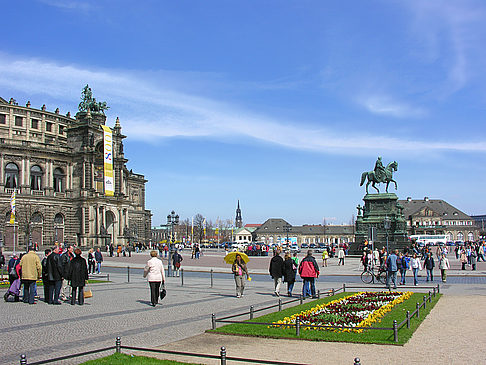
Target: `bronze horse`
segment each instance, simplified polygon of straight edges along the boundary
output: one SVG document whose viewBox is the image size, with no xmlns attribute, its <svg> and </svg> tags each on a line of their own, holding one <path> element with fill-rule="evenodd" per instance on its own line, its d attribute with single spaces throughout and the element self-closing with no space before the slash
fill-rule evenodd
<svg viewBox="0 0 486 365">
<path fill-rule="evenodd" d="M 395 180 L 393 180 L 393 171 L 397 171 L 398 165 L 397 161 L 393 161 L 388 164 L 385 169 L 385 176 L 379 180 L 375 175 L 375 171 L 364 172 L 362 173 L 360 186 L 364 185 L 364 183 L 367 178 L 366 188 L 366 192 L 368 195 L 368 187 L 371 182 L 372 187 L 376 189 L 379 194 L 379 189 L 374 185 L 377 183 L 386 183 L 386 191 L 388 194 L 388 187 L 390 182 L 393 182 L 395 185 L 395 189 L 397 189 L 397 184 Z"/>
</svg>

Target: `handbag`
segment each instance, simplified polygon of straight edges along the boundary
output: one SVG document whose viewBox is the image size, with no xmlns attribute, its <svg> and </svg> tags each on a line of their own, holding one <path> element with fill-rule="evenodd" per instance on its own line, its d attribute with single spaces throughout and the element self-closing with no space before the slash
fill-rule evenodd
<svg viewBox="0 0 486 365">
<path fill-rule="evenodd" d="M 91 290 L 90 287 L 86 287 L 88 288 L 84 289 L 83 294 L 84 294 L 84 298 L 91 298 L 93 295 Z"/>
<path fill-rule="evenodd" d="M 160 298 L 161 300 L 165 298 L 167 293 L 166 292 L 165 286 L 163 283 L 162 286 L 160 290 L 160 294 L 159 292 Z"/>
<path fill-rule="evenodd" d="M 18 276 L 17 272 L 15 268 L 15 265 L 13 265 L 9 272 L 10 273 L 8 274 L 12 276 L 14 280 L 18 278 Z"/>
</svg>

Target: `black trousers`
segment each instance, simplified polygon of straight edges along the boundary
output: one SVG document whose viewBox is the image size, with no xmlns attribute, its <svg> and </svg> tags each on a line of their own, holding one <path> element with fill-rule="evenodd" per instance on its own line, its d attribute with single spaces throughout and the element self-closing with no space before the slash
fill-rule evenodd
<svg viewBox="0 0 486 365">
<path fill-rule="evenodd" d="M 160 288 L 161 282 L 149 282 L 151 293 L 151 303 L 152 305 L 156 305 L 158 303 L 159 295 Z"/>
<path fill-rule="evenodd" d="M 79 305 L 83 305 L 84 303 L 84 286 L 82 287 L 72 287 L 71 304 L 74 305 L 76 301 L 76 293 L 78 290 L 78 303 Z"/>
<path fill-rule="evenodd" d="M 49 303 L 49 282 L 50 281 L 42 279 L 43 283 L 44 299 L 44 301 L 47 303 Z"/>
</svg>

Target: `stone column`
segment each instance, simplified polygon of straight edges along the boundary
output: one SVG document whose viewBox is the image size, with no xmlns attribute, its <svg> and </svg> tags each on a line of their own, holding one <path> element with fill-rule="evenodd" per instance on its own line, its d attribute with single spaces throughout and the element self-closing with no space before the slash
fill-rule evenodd
<svg viewBox="0 0 486 365">
<path fill-rule="evenodd" d="M 2 153 L 0 156 L 0 184 L 3 188 L 4 182 L 5 184 L 4 179 L 4 156 Z"/>
</svg>

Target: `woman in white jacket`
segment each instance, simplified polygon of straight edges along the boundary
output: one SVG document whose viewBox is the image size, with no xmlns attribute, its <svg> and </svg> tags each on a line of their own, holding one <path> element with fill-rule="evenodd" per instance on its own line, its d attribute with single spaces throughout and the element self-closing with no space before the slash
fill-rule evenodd
<svg viewBox="0 0 486 365">
<path fill-rule="evenodd" d="M 414 254 L 413 257 L 410 262 L 410 266 L 413 273 L 414 279 L 414 284 L 415 286 L 418 285 L 418 271 L 421 270 L 422 270 L 422 268 L 420 260 L 417 256 L 417 254 Z"/>
<path fill-rule="evenodd" d="M 162 261 L 157 258 L 157 251 L 154 250 L 150 252 L 151 259 L 147 263 L 144 269 L 144 277 L 147 277 L 149 284 L 151 292 L 151 304 L 154 308 L 158 302 L 159 294 L 161 284 L 165 283 L 165 273 Z"/>
</svg>

